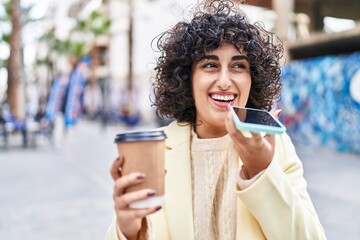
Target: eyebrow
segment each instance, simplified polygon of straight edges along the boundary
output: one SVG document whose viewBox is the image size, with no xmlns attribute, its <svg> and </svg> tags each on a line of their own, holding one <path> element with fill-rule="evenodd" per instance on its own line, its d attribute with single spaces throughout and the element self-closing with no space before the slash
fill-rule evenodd
<svg viewBox="0 0 360 240">
<path fill-rule="evenodd" d="M 219 58 L 217 55 L 206 55 L 201 59 L 200 60 L 200 61 L 209 60 L 217 60 L 218 62 Z M 236 55 L 234 56 L 233 56 L 231 60 L 233 61 L 238 60 L 244 60 L 248 61 L 248 57 L 245 55 Z"/>
<path fill-rule="evenodd" d="M 235 55 L 237 56 L 233 56 L 232 58 L 233 62 L 235 60 L 244 60 L 248 61 L 248 57 L 245 55 Z"/>
</svg>

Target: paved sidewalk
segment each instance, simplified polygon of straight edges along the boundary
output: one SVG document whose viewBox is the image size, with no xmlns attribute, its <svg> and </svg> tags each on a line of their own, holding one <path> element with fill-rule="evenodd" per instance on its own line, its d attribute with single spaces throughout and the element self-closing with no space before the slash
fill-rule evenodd
<svg viewBox="0 0 360 240">
<path fill-rule="evenodd" d="M 0 240 L 94 240 L 103 239 L 107 229 L 114 216 L 112 196 L 113 182 L 109 174 L 110 163 L 116 158 L 116 147 L 113 143 L 114 133 L 109 131 L 104 132 L 98 123 L 83 122 L 69 131 L 67 135 L 57 136 L 57 147 L 52 147 L 44 140 L 36 150 L 31 148 L 25 149 L 21 148 L 21 141 L 14 137 L 8 149 L 0 149 Z"/>
<path fill-rule="evenodd" d="M 81 122 L 66 135 L 58 136 L 56 147 L 52 147 L 44 140 L 37 149 L 22 149 L 15 140 L 8 150 L 0 149 L 0 239 L 9 240 L 94 240 L 103 239 L 107 228 L 113 216 L 112 187 L 112 181 L 108 172 L 111 163 L 117 154 L 113 140 L 116 133 L 125 130 L 123 127 L 109 127 L 105 132 L 98 123 L 86 122 Z M 334 153 L 325 149 L 312 149 L 302 146 L 297 146 L 297 151 L 304 164 L 305 176 L 308 182 L 309 191 L 329 240 L 347 240 L 360 239 L 360 193 L 358 186 L 360 182 L 360 155 Z"/>
<path fill-rule="evenodd" d="M 308 181 L 308 189 L 322 224 L 329 240 L 351 240 L 360 239 L 360 155 L 356 155 L 347 153 L 336 153 L 328 149 L 320 148 L 312 148 L 301 146 L 297 146 L 297 152 L 303 162 L 306 180 Z"/>
</svg>

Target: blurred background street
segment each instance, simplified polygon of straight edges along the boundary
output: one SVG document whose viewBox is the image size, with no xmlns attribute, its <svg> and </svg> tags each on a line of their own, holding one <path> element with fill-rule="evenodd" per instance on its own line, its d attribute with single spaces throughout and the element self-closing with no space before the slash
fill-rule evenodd
<svg viewBox="0 0 360 240">
<path fill-rule="evenodd" d="M 40 142 L 37 149 L 24 149 L 20 148 L 21 141 L 13 139 L 12 146 L 5 151 L 0 151 L 0 239 L 13 240 L 91 240 L 103 239 L 108 226 L 113 218 L 112 181 L 109 172 L 110 165 L 117 154 L 116 146 L 113 142 L 115 134 L 127 128 L 119 126 L 112 126 L 104 130 L 98 123 L 87 121 L 82 121 L 66 135 L 60 137 L 58 147 L 49 147 L 47 140 Z M 298 145 L 296 150 L 303 162 L 309 191 L 320 219 L 325 229 L 329 240 L 349 240 L 360 239 L 360 194 L 358 187 L 360 180 L 360 156 L 346 153 L 340 154 L 324 148 L 312 148 L 308 146 Z M 149 129 L 155 126 L 149 125 L 136 127 L 136 129 Z"/>
<path fill-rule="evenodd" d="M 126 130 L 126 127 L 110 127 L 105 130 L 99 123 L 84 121 L 65 135 L 57 136 L 57 146 L 53 146 L 47 139 L 39 139 L 37 148 L 22 149 L 22 140 L 15 137 L 13 137 L 7 150 L 0 149 L 0 239 L 13 240 L 22 239 L 35 240 L 56 239 L 60 240 L 103 239 L 106 231 L 114 215 L 112 195 L 113 183 L 109 173 L 110 165 L 117 155 L 116 147 L 113 141 L 116 133 Z M 136 128 L 141 130 L 141 125 Z"/>
<path fill-rule="evenodd" d="M 112 142 L 114 133 L 102 132 L 100 126 L 88 123 L 78 124 L 70 135 L 75 133 L 76 137 L 65 136 L 57 147 L 49 147 L 49 143 L 46 139 L 37 149 L 22 149 L 20 140 L 13 138 L 11 144 L 14 146 L 0 152 L 0 232 L 0 239 L 15 240 L 25 239 L 34 240 L 56 239 L 60 240 L 69 239 L 103 239 L 107 228 L 113 218 L 112 181 L 108 171 L 112 161 L 116 156 L 116 148 Z"/>
</svg>

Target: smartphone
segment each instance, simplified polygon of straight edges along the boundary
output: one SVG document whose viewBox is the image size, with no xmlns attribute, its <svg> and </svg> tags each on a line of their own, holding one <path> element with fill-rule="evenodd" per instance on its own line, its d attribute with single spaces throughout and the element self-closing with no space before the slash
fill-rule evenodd
<svg viewBox="0 0 360 240">
<path fill-rule="evenodd" d="M 256 133 L 280 134 L 286 132 L 286 127 L 279 121 L 271 115 L 268 111 L 264 110 L 249 108 L 245 108 L 241 107 L 233 106 L 234 111 L 233 118 L 235 125 L 237 129 L 243 131 L 243 130 Z"/>
</svg>

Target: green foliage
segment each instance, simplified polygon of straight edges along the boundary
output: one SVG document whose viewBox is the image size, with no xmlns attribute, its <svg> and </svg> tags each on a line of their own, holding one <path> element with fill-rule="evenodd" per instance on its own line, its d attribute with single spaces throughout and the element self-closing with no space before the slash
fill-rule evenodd
<svg viewBox="0 0 360 240">
<path fill-rule="evenodd" d="M 50 59 L 47 57 L 43 59 L 41 59 L 37 58 L 35 64 L 38 65 L 47 65 L 51 63 Z"/>
<path fill-rule="evenodd" d="M 3 0 L 1 1 L 0 2 L 0 13 L 3 15 L 0 15 L 0 25 L 9 24 L 10 24 L 10 0 Z M 4 44 L 8 45 L 9 43 L 10 37 L 10 33 L 9 31 L 5 31 L 3 27 L 0 27 L 0 44 Z M 7 67 L 7 59 L 0 59 L 0 69 Z"/>
<path fill-rule="evenodd" d="M 83 42 L 75 41 L 68 39 L 58 39 L 55 35 L 55 30 L 52 28 L 41 37 L 40 40 L 45 42 L 48 48 L 50 49 L 51 53 L 44 59 L 36 59 L 36 63 L 37 65 L 41 65 L 45 64 L 47 65 L 51 65 L 53 61 L 55 61 L 58 56 L 63 55 L 77 58 L 77 59 L 86 54 L 85 51 L 85 43 Z"/>
<path fill-rule="evenodd" d="M 73 41 L 69 39 L 62 40 L 58 39 L 54 39 L 53 45 L 51 49 L 52 49 L 52 51 L 59 53 L 57 54 L 70 55 L 78 58 L 85 54 L 84 51 L 85 47 L 85 43 L 77 41 Z"/>
<path fill-rule="evenodd" d="M 44 59 L 37 59 L 36 62 L 37 65 L 46 65 L 51 66 L 56 60 L 59 56 L 67 56 L 73 59 L 78 59 L 87 54 L 88 54 L 86 46 L 97 36 L 101 35 L 105 35 L 109 34 L 111 25 L 111 21 L 108 17 L 103 11 L 99 10 L 95 10 L 85 19 L 76 19 L 76 25 L 72 30 L 69 37 L 66 39 L 60 39 L 56 37 L 54 28 L 49 29 L 39 40 L 45 42 L 49 50 L 49 52 Z M 78 39 L 83 39 L 81 40 L 72 40 L 72 34 L 76 34 Z"/>
<path fill-rule="evenodd" d="M 84 19 L 77 19 L 76 24 L 72 32 L 84 37 L 82 41 L 76 41 L 71 39 L 71 35 L 66 39 L 64 40 L 56 38 L 55 33 L 55 29 L 51 29 L 43 35 L 44 36 L 40 39 L 46 42 L 49 48 L 54 55 L 64 55 L 78 59 L 84 55 L 87 54 L 86 49 L 86 45 L 95 37 L 101 35 L 105 35 L 109 34 L 111 25 L 111 21 L 103 12 L 99 10 L 95 10 L 90 14 L 88 18 Z M 45 59 L 38 59 L 36 64 L 51 64 L 51 58 Z"/>
<path fill-rule="evenodd" d="M 7 0 L 6 2 L 5 0 L 4 6 L 6 14 L 10 19 L 11 11 L 11 0 Z"/>
<path fill-rule="evenodd" d="M 7 61 L 8 63 L 7 59 L 3 60 L 5 59 L 0 59 L 0 69 L 7 67 Z"/>
<path fill-rule="evenodd" d="M 84 52 L 85 48 L 85 43 L 77 41 L 74 41 L 67 39 L 65 41 L 61 41 L 58 43 L 63 45 L 59 47 L 63 47 L 62 52 L 68 55 L 72 55 L 78 58 L 79 58 L 86 53 Z"/>
<path fill-rule="evenodd" d="M 9 45 L 10 41 L 11 27 L 10 14 L 11 16 L 11 0 L 0 0 L 0 43 L 3 44 Z M 37 21 L 42 20 L 40 19 L 31 19 L 29 16 L 29 12 L 32 7 L 31 5 L 30 7 L 29 7 L 25 9 L 21 9 L 22 15 L 22 19 L 25 21 L 21 24 L 23 25 Z M 1 59 L 0 60 L 0 69 L 6 67 L 7 65 L 7 60 Z M 9 30 L 5 30 L 6 28 L 2 27 L 7 24 L 9 25 Z"/>
<path fill-rule="evenodd" d="M 75 32 L 76 31 L 84 33 L 91 33 L 95 36 L 97 36 L 105 34 L 109 34 L 110 27 L 111 25 L 111 21 L 103 12 L 99 10 L 94 10 L 87 19 L 77 19 L 77 23 L 75 28 Z"/>
<path fill-rule="evenodd" d="M 10 6 L 10 0 L 6 1 L 2 0 L 4 1 L 0 1 L 0 24 L 10 24 L 10 14 L 9 10 Z M 5 33 L 3 28 L 0 28 L 0 33 L 1 35 L 8 34 L 7 32 L 6 31 Z"/>
<path fill-rule="evenodd" d="M 10 40 L 10 33 L 2 33 L 1 40 L 3 42 L 7 43 L 8 44 Z"/>
</svg>

